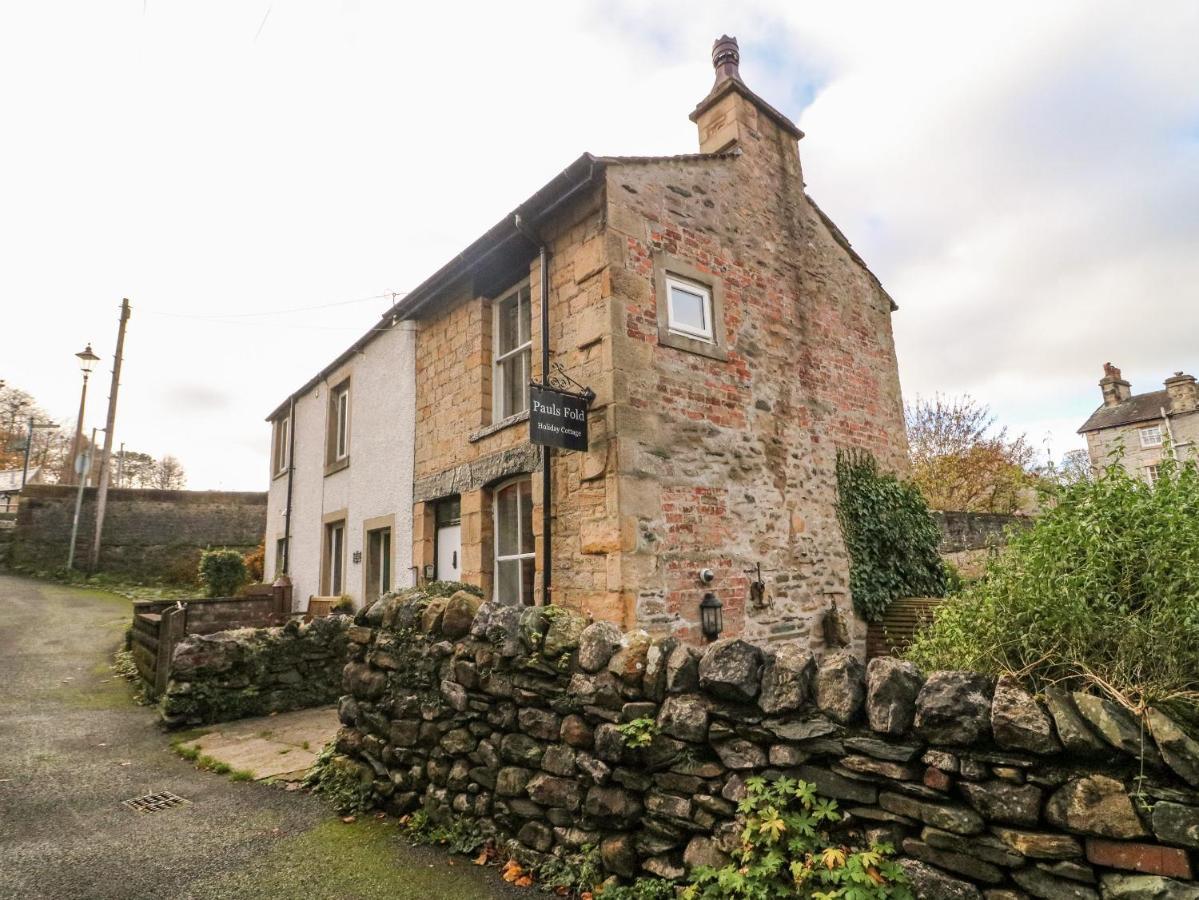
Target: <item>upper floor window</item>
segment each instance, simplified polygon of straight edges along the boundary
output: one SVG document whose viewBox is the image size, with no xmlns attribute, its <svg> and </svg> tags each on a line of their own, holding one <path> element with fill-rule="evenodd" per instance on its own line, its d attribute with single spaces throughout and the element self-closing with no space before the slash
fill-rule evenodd
<svg viewBox="0 0 1199 900">
<path fill-rule="evenodd" d="M 668 316 L 668 328 L 672 332 L 710 343 L 714 343 L 711 291 L 705 286 L 671 276 L 666 277 Z"/>
<path fill-rule="evenodd" d="M 1161 446 L 1163 442 L 1161 425 L 1153 425 L 1139 429 L 1140 447 L 1145 448 Z"/>
<path fill-rule="evenodd" d="M 517 288 L 494 304 L 494 324 L 493 423 L 525 411 L 528 403 L 528 385 L 531 375 L 531 318 L 529 285 L 525 284 Z"/>
<path fill-rule="evenodd" d="M 338 463 L 349 457 L 350 381 L 346 379 L 331 390 L 329 396 L 327 446 L 326 463 L 331 464 Z"/>
<path fill-rule="evenodd" d="M 273 476 L 282 474 L 287 470 L 289 463 L 290 416 L 284 416 L 273 421 L 272 448 L 272 457 L 271 472 Z"/>
</svg>

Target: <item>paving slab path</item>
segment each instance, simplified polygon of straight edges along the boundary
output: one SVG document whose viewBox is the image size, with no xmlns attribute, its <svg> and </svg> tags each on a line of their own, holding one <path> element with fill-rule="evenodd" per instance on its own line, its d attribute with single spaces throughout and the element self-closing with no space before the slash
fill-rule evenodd
<svg viewBox="0 0 1199 900">
<path fill-rule="evenodd" d="M 179 742 L 182 748 L 225 764 L 235 771 L 248 773 L 254 780 L 283 780 L 302 777 L 312 766 L 322 748 L 336 736 L 339 726 L 336 707 L 330 706 L 212 725 L 194 738 Z"/>
<path fill-rule="evenodd" d="M 344 825 L 318 797 L 264 783 L 240 782 L 198 769 L 173 751 L 152 710 L 131 703 L 132 688 L 109 667 L 131 615 L 129 602 L 112 594 L 68 588 L 0 574 L 0 898 L 87 898 L 93 900 L 136 900 L 140 898 L 297 898 L 461 900 L 529 896 L 505 886 L 494 869 L 471 866 L 468 860 L 404 844 L 393 822 L 366 817 Z M 166 790 L 190 802 L 154 813 L 135 813 L 121 801 Z"/>
</svg>

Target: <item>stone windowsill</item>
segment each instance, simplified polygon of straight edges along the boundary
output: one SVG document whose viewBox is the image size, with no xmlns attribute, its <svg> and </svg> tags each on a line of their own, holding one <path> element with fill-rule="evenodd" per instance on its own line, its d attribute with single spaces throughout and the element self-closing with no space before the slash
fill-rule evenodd
<svg viewBox="0 0 1199 900">
<path fill-rule="evenodd" d="M 517 424 L 528 421 L 529 415 L 528 409 L 514 415 L 479 429 L 469 435 L 468 439 L 470 443 L 475 443 L 493 434 L 497 433 Z"/>
<path fill-rule="evenodd" d="M 324 474 L 326 477 L 343 470 L 349 467 L 350 461 L 348 454 L 346 457 L 326 464 L 324 470 Z"/>
</svg>

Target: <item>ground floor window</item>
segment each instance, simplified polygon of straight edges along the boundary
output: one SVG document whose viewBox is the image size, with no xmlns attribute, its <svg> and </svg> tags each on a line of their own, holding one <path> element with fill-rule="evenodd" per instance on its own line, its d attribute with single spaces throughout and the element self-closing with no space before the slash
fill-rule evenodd
<svg viewBox="0 0 1199 900">
<path fill-rule="evenodd" d="M 344 593 L 344 565 L 345 523 L 343 519 L 325 524 L 325 536 L 323 557 L 322 592 L 323 596 L 339 596 Z"/>
<path fill-rule="evenodd" d="M 287 537 L 281 537 L 276 540 L 275 545 L 275 554 L 274 561 L 275 575 L 286 573 Z"/>
<path fill-rule="evenodd" d="M 507 604 L 534 605 L 533 587 L 535 568 L 535 548 L 532 530 L 532 487 L 530 478 L 522 478 L 500 486 L 494 494 L 495 542 L 494 592 L 496 601 Z"/>
<path fill-rule="evenodd" d="M 376 599 L 391 590 L 391 544 L 392 532 L 390 527 L 384 527 L 367 531 L 367 592 L 366 602 Z"/>
</svg>

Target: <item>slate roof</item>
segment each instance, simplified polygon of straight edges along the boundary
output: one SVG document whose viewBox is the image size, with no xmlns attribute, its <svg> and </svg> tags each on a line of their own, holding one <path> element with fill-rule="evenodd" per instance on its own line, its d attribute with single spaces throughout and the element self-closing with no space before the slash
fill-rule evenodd
<svg viewBox="0 0 1199 900">
<path fill-rule="evenodd" d="M 1170 409 L 1168 390 L 1161 390 L 1133 396 L 1129 399 L 1114 406 L 1099 406 L 1078 430 L 1078 434 L 1162 419 L 1162 408 Z"/>
</svg>

